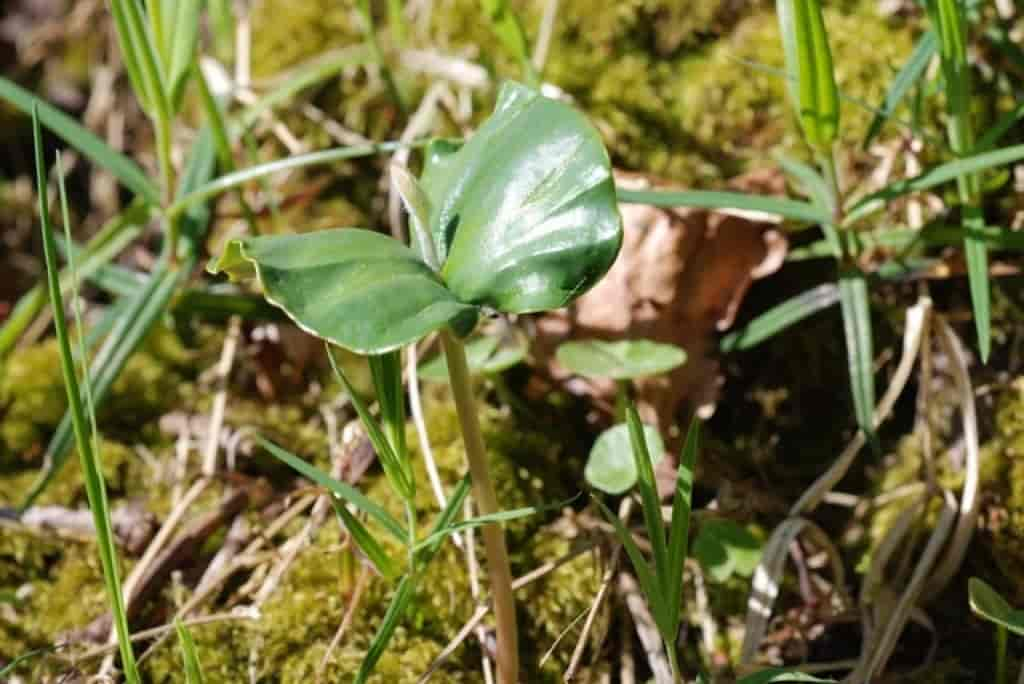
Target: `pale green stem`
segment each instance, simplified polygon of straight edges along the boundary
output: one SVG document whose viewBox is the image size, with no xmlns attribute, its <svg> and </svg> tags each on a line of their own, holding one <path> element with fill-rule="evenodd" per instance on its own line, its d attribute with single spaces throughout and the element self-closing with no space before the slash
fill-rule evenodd
<svg viewBox="0 0 1024 684">
<path fill-rule="evenodd" d="M 447 362 L 450 382 L 460 423 L 465 450 L 473 485 L 473 493 L 479 514 L 486 515 L 499 512 L 498 502 L 488 470 L 486 453 L 473 394 L 470 374 L 463 344 L 448 331 L 442 331 L 441 338 Z M 496 623 L 498 684 L 518 684 L 518 640 L 511 572 L 503 528 L 499 524 L 493 523 L 482 527 Z"/>
<path fill-rule="evenodd" d="M 1008 633 L 1007 628 L 1001 625 L 996 625 L 996 684 L 1007 684 L 1007 645 Z"/>
</svg>

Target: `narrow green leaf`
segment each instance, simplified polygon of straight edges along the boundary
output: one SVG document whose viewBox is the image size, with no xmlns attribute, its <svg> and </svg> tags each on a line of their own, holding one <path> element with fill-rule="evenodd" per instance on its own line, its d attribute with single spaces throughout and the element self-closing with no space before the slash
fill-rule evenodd
<svg viewBox="0 0 1024 684">
<path fill-rule="evenodd" d="M 390 167 L 390 176 L 392 185 L 400 198 L 409 218 L 411 241 L 421 259 L 436 271 L 440 270 L 441 265 L 436 252 L 430 232 L 431 203 L 429 199 L 416 178 L 403 166 L 393 163 Z"/>
<path fill-rule="evenodd" d="M 479 335 L 468 340 L 465 345 L 468 366 L 472 374 L 489 376 L 498 374 L 522 362 L 526 357 L 526 347 L 517 340 L 510 344 L 503 343 L 495 336 Z M 417 373 L 421 379 L 436 382 L 449 382 L 446 356 L 442 352 L 438 354 L 418 367 Z"/>
<path fill-rule="evenodd" d="M 146 280 L 146 275 L 109 262 L 139 235 L 140 230 L 126 232 L 91 255 L 86 253 L 86 248 L 73 242 L 69 244 L 62 236 L 55 236 L 55 244 L 61 258 L 67 261 L 70 257 L 75 260 L 79 280 L 90 282 L 102 290 L 119 297 L 131 297 Z M 84 260 L 79 266 L 79 260 Z"/>
<path fill-rule="evenodd" d="M 394 596 L 390 605 L 360 667 L 355 679 L 355 684 L 365 684 L 394 634 L 402 617 L 410 605 L 415 595 L 416 587 L 416 580 L 406 574 L 399 583 Z"/>
<path fill-rule="evenodd" d="M 1010 164 L 1024 159 L 1024 145 L 1016 145 L 952 161 L 932 168 L 915 177 L 896 181 L 855 201 L 850 208 L 843 225 L 850 225 L 883 208 L 887 202 L 909 194 L 930 189 L 956 179 L 961 176 L 973 174 L 987 169 Z"/>
<path fill-rule="evenodd" d="M 634 405 L 629 405 L 626 410 L 627 423 L 629 427 L 632 447 L 638 474 L 637 488 L 640 496 L 645 523 L 653 553 L 655 570 L 662 596 L 666 598 L 671 594 L 667 584 L 669 580 L 668 573 L 670 569 L 668 551 L 656 480 L 640 417 Z"/>
<path fill-rule="evenodd" d="M 309 463 L 279 446 L 257 435 L 255 439 L 272 455 L 305 477 L 320 485 L 342 500 L 351 504 L 379 522 L 387 531 L 404 544 L 408 540 L 408 535 L 400 523 L 385 510 L 353 487 L 335 479 Z"/>
<path fill-rule="evenodd" d="M 650 340 L 638 339 L 612 342 L 597 340 L 571 341 L 561 344 L 555 353 L 558 362 L 573 373 L 589 377 L 627 380 L 669 372 L 686 362 L 686 352 L 675 345 L 654 342 Z"/>
<path fill-rule="evenodd" d="M 991 349 L 991 330 L 990 291 L 987 248 L 985 240 L 975 233 L 986 226 L 981 206 L 972 203 L 963 207 L 963 219 L 965 231 L 964 241 L 968 278 L 976 331 L 978 336 L 979 352 L 982 363 L 987 362 Z"/>
<path fill-rule="evenodd" d="M 489 524 L 507 522 L 524 518 L 549 510 L 557 510 L 563 508 L 568 503 L 564 501 L 545 506 L 532 506 L 495 512 L 495 513 L 477 516 L 453 523 L 442 529 L 432 532 L 416 544 L 415 549 L 417 551 L 432 547 L 449 536 L 462 530 L 475 529 Z"/>
<path fill-rule="evenodd" d="M 765 213 L 791 220 L 816 224 L 826 222 L 831 219 L 829 213 L 811 203 L 790 199 L 731 192 L 713 191 L 633 190 L 618 187 L 617 192 L 620 203 L 644 204 L 666 208 L 686 207 L 710 209 L 732 209 Z"/>
<path fill-rule="evenodd" d="M 56 646 L 47 646 L 24 653 L 13 658 L 7 665 L 0 669 L 0 677 L 7 677 L 11 675 L 24 663 L 34 658 L 42 656 L 56 651 Z"/>
<path fill-rule="evenodd" d="M 875 387 L 873 370 L 874 356 L 868 289 L 865 275 L 855 265 L 842 268 L 839 277 L 839 297 L 842 311 L 850 380 L 855 412 L 858 425 L 870 439 L 874 434 Z"/>
<path fill-rule="evenodd" d="M 664 604 L 661 588 L 651 567 L 644 557 L 632 535 L 619 518 L 598 498 L 594 497 L 593 499 L 609 522 L 614 526 L 617 535 L 631 562 L 642 590 L 652 611 L 659 611 Z"/>
<path fill-rule="evenodd" d="M 158 46 L 142 15 L 142 5 L 135 0 L 109 0 L 116 19 L 119 15 L 123 21 L 116 20 L 119 41 L 124 54 L 132 53 L 144 91 L 142 100 L 151 105 L 150 115 L 156 120 L 169 121 L 171 109 L 168 97 L 169 91 L 162 72 Z"/>
<path fill-rule="evenodd" d="M 814 167 L 802 162 L 784 155 L 778 155 L 777 160 L 782 169 L 797 181 L 798 185 L 811 200 L 816 207 L 827 216 L 833 215 L 834 209 L 832 205 L 832 193 L 826 181 Z"/>
<path fill-rule="evenodd" d="M 167 217 L 176 217 L 190 207 L 203 202 L 251 181 L 283 171 L 391 152 L 407 147 L 415 147 L 426 142 L 421 141 L 407 144 L 399 142 L 386 142 L 347 147 L 335 148 L 294 156 L 246 168 L 227 174 L 194 189 L 187 194 L 180 197 L 164 210 Z"/>
<path fill-rule="evenodd" d="M 636 456 L 633 452 L 629 426 L 623 422 L 602 432 L 595 442 L 590 452 L 584 471 L 585 478 L 593 487 L 613 495 L 620 495 L 634 486 L 637 480 Z M 664 456 L 665 447 L 659 433 L 654 427 L 644 424 L 643 429 L 650 456 L 655 465 L 661 461 Z"/>
<path fill-rule="evenodd" d="M 174 622 L 179 641 L 179 647 L 181 651 L 186 684 L 203 684 L 204 679 L 194 640 L 189 630 L 177 617 Z"/>
<path fill-rule="evenodd" d="M 333 495 L 329 498 L 341 523 L 350 534 L 358 547 L 370 560 L 381 575 L 390 581 L 397 579 L 401 575 L 401 570 L 397 562 L 390 556 L 362 523 L 353 515 L 349 512 L 344 503 Z"/>
<path fill-rule="evenodd" d="M 824 151 L 830 147 L 837 135 L 839 118 L 839 97 L 833 71 L 832 59 L 819 0 L 776 0 L 785 55 L 787 60 L 786 72 L 792 77 L 795 73 L 797 98 L 794 102 L 806 141 L 817 150 Z"/>
<path fill-rule="evenodd" d="M 180 109 L 190 70 L 194 60 L 200 25 L 200 14 L 203 0 L 174 0 L 172 4 L 173 12 L 173 23 L 170 37 L 171 45 L 167 81 L 169 97 L 173 112 Z"/>
<path fill-rule="evenodd" d="M 468 474 L 460 480 L 460 481 L 450 496 L 446 505 L 434 523 L 430 534 L 436 540 L 420 552 L 420 560 L 424 565 L 430 562 L 441 546 L 444 536 L 437 536 L 450 527 L 459 514 L 471 488 L 471 482 Z"/>
<path fill-rule="evenodd" d="M 200 97 L 207 123 L 211 131 L 216 148 L 218 161 L 224 172 L 230 173 L 235 171 L 235 164 L 228 129 L 221 106 L 213 94 L 208 82 L 197 59 L 193 64 L 192 68 L 196 82 L 199 88 Z"/>
<path fill-rule="evenodd" d="M 730 352 L 750 349 L 810 316 L 835 304 L 839 298 L 839 289 L 835 284 L 826 283 L 788 299 L 765 312 L 742 327 L 723 337 L 720 343 L 720 349 L 724 352 Z M 824 250 L 823 256 L 831 256 L 831 252 Z"/>
<path fill-rule="evenodd" d="M 111 13 L 115 22 L 115 29 L 121 52 L 121 57 L 137 100 L 144 111 L 152 114 L 154 103 L 153 93 L 150 91 L 148 82 L 142 71 L 141 57 L 133 39 L 132 29 L 123 4 L 118 0 L 110 0 Z"/>
<path fill-rule="evenodd" d="M 668 547 L 669 558 L 668 575 L 665 579 L 669 610 L 678 616 L 682 615 L 682 596 L 685 562 L 687 555 L 689 530 L 692 505 L 692 496 L 696 462 L 700 447 L 700 439 L 701 425 L 699 419 L 693 418 L 680 456 L 672 507 L 672 513 Z M 676 630 L 678 630 L 678 617 Z"/>
<path fill-rule="evenodd" d="M 137 684 L 140 679 L 130 642 L 130 636 L 118 571 L 118 561 L 102 470 L 96 450 L 95 416 L 93 402 L 85 403 L 81 394 L 65 314 L 50 218 L 45 166 L 43 160 L 40 124 L 38 112 L 34 110 L 32 119 L 39 209 L 47 279 L 60 355 L 60 362 L 76 444 L 78 450 L 90 508 L 92 512 L 101 564 L 118 640 L 126 680 L 131 684 Z M 58 180 L 62 198 L 67 198 L 63 186 L 63 172 L 58 168 Z M 68 229 L 69 221 L 66 200 L 62 202 L 64 226 Z M 87 414 L 91 418 L 92 430 L 87 420 Z"/>
<path fill-rule="evenodd" d="M 401 350 L 394 350 L 380 355 L 372 354 L 367 357 L 370 368 L 385 434 L 392 449 L 392 453 L 395 459 L 395 467 L 401 471 L 403 485 L 409 487 L 409 495 L 405 498 L 411 501 L 415 495 L 415 480 L 406 443 L 405 432 L 406 412 L 402 376 Z M 340 374 L 340 369 L 332 358 L 332 365 Z M 346 389 L 352 391 L 346 380 Z"/>
<path fill-rule="evenodd" d="M 26 114 L 31 114 L 34 104 L 38 104 L 38 115 L 41 123 L 96 164 L 110 172 L 127 188 L 153 205 L 158 205 L 160 201 L 160 192 L 158 188 L 135 162 L 112 148 L 90 131 L 53 106 L 40 101 L 32 94 L 6 78 L 0 77 L 0 97 Z"/>
<path fill-rule="evenodd" d="M 885 96 L 869 127 L 861 147 L 866 150 L 881 130 L 886 120 L 894 114 L 897 108 L 911 88 L 921 80 L 929 63 L 936 52 L 938 41 L 934 32 L 926 31 L 918 39 L 910 56 L 890 84 Z"/>
<path fill-rule="evenodd" d="M 988 584 L 976 577 L 971 577 L 968 582 L 969 599 L 971 610 L 979 616 L 1004 628 L 1015 634 L 1024 636 L 1024 611 L 1013 609 L 1005 599 Z"/>
</svg>

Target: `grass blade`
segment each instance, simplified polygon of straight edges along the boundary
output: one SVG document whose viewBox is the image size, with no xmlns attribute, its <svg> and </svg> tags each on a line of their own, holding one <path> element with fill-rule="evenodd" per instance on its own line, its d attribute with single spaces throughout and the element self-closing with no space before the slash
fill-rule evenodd
<svg viewBox="0 0 1024 684">
<path fill-rule="evenodd" d="M 595 501 L 608 521 L 614 526 L 617 535 L 633 566 L 639 583 L 646 597 L 650 608 L 656 616 L 659 611 L 659 607 L 664 605 L 663 597 L 660 586 L 649 564 L 643 556 L 631 533 L 617 516 L 598 498 L 594 497 Z"/>
<path fill-rule="evenodd" d="M 673 632 L 678 632 L 678 621 L 682 608 L 682 595 L 684 568 L 687 555 L 689 530 L 692 504 L 692 495 L 696 461 L 700 446 L 701 425 L 698 419 L 693 418 L 680 458 L 672 507 L 672 515 L 669 539 L 669 561 L 670 573 L 667 579 L 667 589 L 671 592 L 668 597 L 668 607 L 676 617 L 676 628 Z"/>
<path fill-rule="evenodd" d="M 174 5 L 173 21 L 169 35 L 170 43 L 170 58 L 167 73 L 169 99 L 173 111 L 180 109 L 186 84 L 194 60 L 199 31 L 202 0 L 175 0 Z"/>
<path fill-rule="evenodd" d="M 465 475 L 451 495 L 445 507 L 435 522 L 430 534 L 434 536 L 451 526 L 453 522 L 461 510 L 463 504 L 471 489 L 471 481 L 469 475 Z M 419 553 L 423 563 L 429 563 L 440 548 L 444 536 L 438 538 L 432 543 Z"/>
<path fill-rule="evenodd" d="M 881 130 L 886 120 L 893 115 L 896 109 L 903 100 L 913 85 L 921 79 L 929 63 L 936 52 L 938 43 L 936 35 L 930 30 L 920 36 L 910 56 L 891 83 L 883 101 L 869 126 L 862 145 L 863 149 L 867 150 L 871 143 Z"/>
<path fill-rule="evenodd" d="M 169 121 L 171 109 L 169 105 L 167 85 L 163 77 L 158 47 L 154 43 L 154 38 L 142 16 L 142 5 L 134 0 L 111 0 L 111 7 L 115 17 L 119 41 L 123 55 L 131 54 L 137 69 L 137 75 L 144 90 L 142 94 L 145 101 L 151 105 L 151 114 L 154 119 Z"/>
<path fill-rule="evenodd" d="M 348 531 L 356 545 L 369 559 L 380 573 L 391 582 L 399 577 L 401 573 L 399 566 L 388 554 L 368 530 L 347 508 L 344 503 L 335 496 L 331 494 L 330 499 L 339 520 L 344 528 Z"/>
<path fill-rule="evenodd" d="M 489 20 L 496 35 L 507 51 L 520 62 L 523 72 L 522 76 L 527 85 L 535 88 L 540 85 L 540 77 L 532 63 L 529 44 L 519 17 L 513 8 L 507 0 L 480 0 L 481 8 Z"/>
<path fill-rule="evenodd" d="M 402 378 L 401 350 L 394 350 L 380 355 L 368 355 L 367 360 L 370 368 L 384 430 L 396 459 L 396 466 L 403 471 L 403 478 L 414 488 L 415 483 L 405 437 L 405 399 Z"/>
<path fill-rule="evenodd" d="M 193 637 L 188 629 L 179 619 L 175 619 L 174 625 L 179 639 L 179 645 L 182 655 L 185 678 L 186 684 L 203 684 L 204 680 Z"/>
<path fill-rule="evenodd" d="M 875 387 L 873 371 L 874 356 L 867 283 L 865 275 L 855 265 L 841 269 L 839 280 L 839 296 L 842 312 L 852 394 L 857 424 L 870 440 L 874 438 L 874 419 Z"/>
<path fill-rule="evenodd" d="M 180 197 L 165 210 L 165 215 L 170 218 L 176 217 L 191 206 L 208 200 L 222 193 L 254 180 L 282 171 L 392 152 L 405 147 L 416 147 L 424 145 L 429 141 L 424 140 L 407 144 L 399 142 L 386 142 L 329 149 L 287 158 L 249 167 L 220 177 L 199 187 Z"/>
<path fill-rule="evenodd" d="M 416 544 L 415 551 L 419 551 L 437 544 L 448 536 L 466 529 L 474 529 L 488 524 L 506 522 L 531 516 L 544 511 L 563 509 L 571 500 L 548 505 L 540 506 L 532 506 L 506 510 L 484 515 L 477 516 L 453 523 L 444 528 L 435 530 Z"/>
<path fill-rule="evenodd" d="M 831 216 L 834 210 L 832 206 L 832 194 L 825 179 L 814 167 L 802 162 L 783 155 L 778 155 L 777 160 L 782 169 L 797 181 L 800 187 L 811 200 L 816 207 L 827 215 Z"/>
<path fill-rule="evenodd" d="M 409 537 L 399 522 L 385 510 L 353 487 L 334 478 L 304 460 L 260 436 L 256 436 L 256 440 L 272 455 L 305 477 L 320 485 L 345 502 L 350 503 L 376 520 L 390 533 L 404 544 Z"/>
<path fill-rule="evenodd" d="M 834 283 L 826 283 L 795 296 L 777 305 L 754 319 L 741 328 L 723 337 L 720 343 L 720 349 L 724 352 L 740 351 L 752 348 L 777 334 L 814 314 L 831 306 L 839 299 L 839 289 Z M 830 250 L 821 256 L 831 256 Z M 829 246 L 823 242 L 824 248 Z"/>
<path fill-rule="evenodd" d="M 355 684 L 365 684 L 391 639 L 402 617 L 414 598 L 416 586 L 416 581 L 407 574 L 400 582 L 390 605 L 360 667 L 359 671 L 355 679 Z"/>
<path fill-rule="evenodd" d="M 390 484 L 406 502 L 412 501 L 415 495 L 415 482 L 411 475 L 411 471 L 404 467 L 400 458 L 392 446 L 392 444 L 370 412 L 364 401 L 355 390 L 337 362 L 330 344 L 325 343 L 330 365 L 346 390 L 376 452 Z"/>
<path fill-rule="evenodd" d="M 38 115 L 41 123 L 96 164 L 112 173 L 125 187 L 153 206 L 160 203 L 160 193 L 158 188 L 135 162 L 112 148 L 97 136 L 70 117 L 51 105 L 40 101 L 31 93 L 5 78 L 0 77 L 0 97 L 27 115 L 31 115 L 34 106 L 38 104 Z"/>
<path fill-rule="evenodd" d="M 984 217 L 980 206 L 973 204 L 963 206 L 964 240 L 964 245 L 970 293 L 979 348 L 979 352 L 982 363 L 986 363 L 991 352 L 991 320 L 987 246 L 984 238 L 976 233 L 980 229 L 985 227 Z"/>
<path fill-rule="evenodd" d="M 1024 144 L 1008 147 L 954 160 L 932 168 L 915 177 L 896 181 L 879 190 L 857 200 L 849 209 L 843 225 L 849 225 L 883 208 L 887 202 L 905 195 L 930 189 L 956 179 L 961 176 L 977 173 L 992 168 L 1007 165 L 1024 159 Z"/>
<path fill-rule="evenodd" d="M 117 634 L 125 677 L 129 684 L 139 683 L 140 679 L 130 642 L 130 638 L 118 570 L 118 562 L 105 486 L 96 446 L 95 415 L 91 401 L 86 405 L 80 392 L 66 319 L 56 259 L 56 254 L 49 214 L 45 168 L 43 161 L 40 124 L 37 112 L 33 112 L 33 130 L 41 228 L 48 287 L 53 310 L 55 329 L 60 351 L 60 363 L 89 503 L 96 531 L 97 543 L 108 597 Z M 65 230 L 68 230 L 68 215 L 64 211 Z M 63 187 L 63 173 L 58 173 L 58 181 Z M 92 427 L 87 423 L 86 415 L 91 419 Z M 61 186 L 62 200 L 66 194 Z M 87 363 L 84 355 L 81 362 Z M 66 209 L 66 201 L 61 204 Z"/>
<path fill-rule="evenodd" d="M 669 568 L 669 559 L 659 498 L 652 463 L 643 430 L 643 425 L 634 405 L 629 405 L 626 410 L 626 416 L 629 427 L 632 448 L 638 475 L 637 486 L 640 495 L 645 522 L 653 552 L 656 576 L 660 582 L 667 582 L 666 572 Z M 667 596 L 670 592 L 666 590 L 666 585 L 661 584 L 662 596 Z"/>
<path fill-rule="evenodd" d="M 775 215 L 784 219 L 817 224 L 830 220 L 830 214 L 810 203 L 796 200 L 731 192 L 717 191 L 634 190 L 622 188 L 617 188 L 618 201 L 622 203 L 645 204 L 665 208 L 686 207 L 712 209 L 733 209 L 758 212 Z"/>
</svg>

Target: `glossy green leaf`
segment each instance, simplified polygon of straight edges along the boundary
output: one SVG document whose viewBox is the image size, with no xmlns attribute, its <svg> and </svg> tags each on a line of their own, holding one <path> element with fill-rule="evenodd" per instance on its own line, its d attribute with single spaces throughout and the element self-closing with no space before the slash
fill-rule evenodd
<svg viewBox="0 0 1024 684">
<path fill-rule="evenodd" d="M 619 201 L 623 203 L 644 204 L 665 208 L 685 207 L 711 209 L 732 209 L 758 212 L 775 215 L 790 220 L 818 224 L 830 220 L 829 213 L 809 202 L 790 199 L 722 191 L 690 191 L 618 189 Z"/>
<path fill-rule="evenodd" d="M 613 342 L 588 340 L 563 343 L 556 352 L 557 361 L 573 373 L 589 377 L 624 380 L 665 373 L 683 364 L 687 354 L 681 349 L 673 345 L 658 343 L 648 340 L 628 340 Z"/>
<path fill-rule="evenodd" d="M 182 655 L 185 684 L 203 684 L 204 680 L 194 640 L 189 630 L 180 620 L 176 618 L 174 624 L 179 640 L 179 645 Z"/>
<path fill-rule="evenodd" d="M 416 178 L 403 166 L 393 163 L 390 168 L 390 174 L 392 185 L 399 197 L 409 217 L 410 241 L 419 257 L 435 271 L 441 269 L 431 236 L 429 224 L 431 211 L 429 199 Z"/>
<path fill-rule="evenodd" d="M 225 271 L 236 275 L 254 269 L 267 299 L 283 310 L 304 330 L 341 347 L 361 353 L 381 353 L 398 348 L 456 320 L 476 317 L 476 307 L 458 302 L 435 273 L 408 248 L 387 236 L 362 229 L 337 229 L 306 234 L 241 238 L 230 241 L 222 256 L 212 261 L 208 269 L 214 273 Z"/>
<path fill-rule="evenodd" d="M 766 311 L 742 327 L 723 337 L 720 343 L 720 349 L 725 352 L 738 351 L 752 348 L 814 314 L 835 304 L 839 298 L 839 289 L 835 284 L 826 283 L 795 296 Z"/>
<path fill-rule="evenodd" d="M 475 375 L 495 375 L 522 362 L 526 356 L 526 348 L 517 342 L 509 345 L 502 343 L 496 337 L 481 335 L 468 340 L 465 344 L 467 362 L 471 373 Z M 448 382 L 447 360 L 443 353 L 439 353 L 418 368 L 418 374 L 421 379 L 436 382 Z"/>
<path fill-rule="evenodd" d="M 596 440 L 590 452 L 584 472 L 586 480 L 594 487 L 609 494 L 620 495 L 635 485 L 638 475 L 629 432 L 629 425 L 622 423 L 605 430 Z M 643 429 L 650 456 L 655 465 L 664 457 L 664 444 L 658 431 L 652 426 L 644 425 Z"/>
<path fill-rule="evenodd" d="M 431 227 L 446 286 L 462 302 L 490 307 L 508 313 L 524 313 L 560 308 L 588 290 L 606 273 L 616 258 L 623 239 L 609 159 L 597 130 L 576 110 L 515 82 L 503 85 L 495 111 L 464 145 L 447 155 L 431 154 L 420 182 L 431 202 Z"/>
<path fill-rule="evenodd" d="M 868 289 L 865 275 L 857 267 L 848 267 L 841 271 L 839 279 L 839 295 L 842 312 L 852 396 L 858 425 L 870 439 L 874 434 L 875 383 L 874 378 L 874 353 Z"/>
<path fill-rule="evenodd" d="M 1024 636 L 1024 611 L 1012 608 L 1006 600 L 988 584 L 976 577 L 971 577 L 968 583 L 969 599 L 971 610 L 981 617 L 1007 629 L 1015 634 Z"/>
<path fill-rule="evenodd" d="M 808 674 L 783 668 L 769 668 L 738 679 L 737 684 L 796 684 L 801 683 L 834 684 L 835 680 L 819 678 Z"/>
<path fill-rule="evenodd" d="M 700 563 L 705 573 L 718 582 L 725 582 L 735 574 L 745 577 L 750 577 L 758 564 L 761 554 L 761 543 L 744 527 L 728 519 L 710 519 L 702 522 L 693 548 L 693 554 Z"/>
<path fill-rule="evenodd" d="M 389 580 L 395 580 L 400 576 L 401 570 L 399 565 L 384 549 L 368 530 L 346 507 L 336 496 L 332 495 L 330 499 L 336 514 L 342 525 L 349 533 L 357 546 L 367 557 L 382 576 Z"/>
</svg>

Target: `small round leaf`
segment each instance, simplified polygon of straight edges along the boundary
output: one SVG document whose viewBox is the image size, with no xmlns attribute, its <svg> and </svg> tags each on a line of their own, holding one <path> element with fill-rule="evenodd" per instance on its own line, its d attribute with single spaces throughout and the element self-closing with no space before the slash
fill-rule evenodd
<svg viewBox="0 0 1024 684">
<path fill-rule="evenodd" d="M 685 351 L 673 345 L 658 343 L 648 340 L 628 340 L 613 342 L 589 340 L 566 342 L 559 347 L 556 355 L 559 363 L 572 372 L 583 376 L 624 380 L 664 373 L 682 365 L 686 359 Z"/>
<path fill-rule="evenodd" d="M 622 494 L 634 485 L 638 475 L 630 438 L 629 427 L 623 423 L 614 426 L 604 431 L 598 438 L 592 448 L 584 472 L 585 477 L 592 486 L 607 493 L 615 495 Z M 643 432 L 653 465 L 661 461 L 665 451 L 664 444 L 658 431 L 651 426 L 643 425 Z"/>
</svg>

